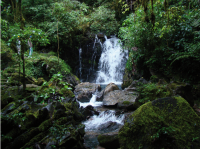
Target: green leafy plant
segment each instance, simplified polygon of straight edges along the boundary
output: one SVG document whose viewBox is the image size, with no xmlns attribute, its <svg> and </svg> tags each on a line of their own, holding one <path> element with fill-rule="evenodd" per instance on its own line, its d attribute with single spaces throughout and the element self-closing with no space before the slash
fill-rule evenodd
<svg viewBox="0 0 200 149">
<path fill-rule="evenodd" d="M 62 80 L 63 76 L 59 71 L 58 73 L 53 75 L 49 82 L 47 82 L 45 81 L 42 86 L 42 88 L 39 93 L 36 98 L 38 99 L 36 100 L 37 102 L 39 98 L 40 103 L 46 103 L 49 99 L 54 100 L 57 95 L 57 99 L 56 100 L 60 101 L 64 99 L 63 94 L 64 96 L 66 91 L 67 93 L 67 91 L 72 89 L 68 83 L 63 81 Z"/>
</svg>

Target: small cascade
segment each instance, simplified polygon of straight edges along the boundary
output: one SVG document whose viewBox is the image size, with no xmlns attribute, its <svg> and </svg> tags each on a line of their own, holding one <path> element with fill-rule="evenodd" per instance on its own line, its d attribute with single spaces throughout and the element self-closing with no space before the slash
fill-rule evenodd
<svg viewBox="0 0 200 149">
<path fill-rule="evenodd" d="M 82 48 L 80 48 L 79 51 L 79 69 L 80 79 L 81 81 L 82 69 L 82 65 L 81 60 L 82 62 L 82 55 L 81 57 L 82 52 Z"/>
<path fill-rule="evenodd" d="M 101 112 L 98 116 L 96 115 L 91 118 L 91 120 L 86 121 L 83 123 L 85 126 L 85 130 L 88 131 L 92 131 L 97 130 L 100 125 L 101 127 L 101 125 L 111 121 L 114 122 L 119 123 L 117 124 L 123 125 L 124 123 L 124 114 L 119 116 L 117 116 L 115 115 L 115 111 L 113 110 L 108 110 L 110 111 L 105 111 Z"/>
<path fill-rule="evenodd" d="M 83 103 L 79 102 L 81 108 L 81 106 L 84 108 L 89 105 L 92 105 L 94 107 L 100 106 L 104 103 L 102 102 L 98 102 L 96 101 L 97 95 L 95 94 L 93 94 L 91 100 L 90 98 L 90 102 L 85 102 Z"/>
<path fill-rule="evenodd" d="M 105 40 L 106 40 L 103 45 L 103 50 L 99 61 L 99 65 L 98 69 L 99 69 L 96 81 L 96 83 L 103 84 L 107 84 L 111 82 L 118 84 L 121 84 L 123 79 L 123 75 L 125 67 L 126 62 L 128 58 L 128 52 L 126 51 L 122 52 L 123 48 L 122 50 L 120 43 L 118 42 L 121 40 L 117 39 L 119 38 L 113 37 L 109 39 L 105 36 Z"/>
</svg>

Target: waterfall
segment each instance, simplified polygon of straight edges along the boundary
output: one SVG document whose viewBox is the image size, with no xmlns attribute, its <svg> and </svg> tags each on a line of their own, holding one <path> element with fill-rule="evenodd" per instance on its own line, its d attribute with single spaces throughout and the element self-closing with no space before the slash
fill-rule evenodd
<svg viewBox="0 0 200 149">
<path fill-rule="evenodd" d="M 95 94 L 93 94 L 91 100 L 90 98 L 90 102 L 80 103 L 82 102 L 78 101 L 80 105 L 80 108 L 82 106 L 84 108 L 89 105 L 92 105 L 93 107 L 102 106 L 103 102 L 98 102 L 96 101 L 97 95 Z"/>
<path fill-rule="evenodd" d="M 113 37 L 109 39 L 105 36 L 105 41 L 102 47 L 103 47 L 102 53 L 100 58 L 99 63 L 98 69 L 99 69 L 97 76 L 96 83 L 101 84 L 107 84 L 111 82 L 118 84 L 121 84 L 123 79 L 123 75 L 125 67 L 126 62 L 128 58 L 128 51 L 122 52 L 121 44 L 118 42 L 121 40 L 117 39 L 119 38 Z"/>
<path fill-rule="evenodd" d="M 79 68 L 80 78 L 81 80 L 82 70 L 82 65 L 81 60 L 82 62 L 82 55 L 81 57 L 82 51 L 81 47 L 79 50 L 79 66 L 80 64 Z"/>
</svg>

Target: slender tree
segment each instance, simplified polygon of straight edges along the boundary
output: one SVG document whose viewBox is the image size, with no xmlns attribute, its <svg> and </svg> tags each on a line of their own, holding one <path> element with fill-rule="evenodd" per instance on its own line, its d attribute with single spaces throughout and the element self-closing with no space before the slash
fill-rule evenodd
<svg viewBox="0 0 200 149">
<path fill-rule="evenodd" d="M 25 72 L 25 64 L 24 55 L 25 45 L 24 40 L 21 40 L 21 56 L 23 64 L 23 91 L 25 91 L 26 87 Z M 20 22 L 21 26 L 20 24 L 20 30 L 22 30 L 23 32 L 25 24 L 25 18 L 24 20 L 23 15 L 21 7 L 21 0 L 17 1 L 19 2 L 19 6 L 20 18 Z"/>
</svg>

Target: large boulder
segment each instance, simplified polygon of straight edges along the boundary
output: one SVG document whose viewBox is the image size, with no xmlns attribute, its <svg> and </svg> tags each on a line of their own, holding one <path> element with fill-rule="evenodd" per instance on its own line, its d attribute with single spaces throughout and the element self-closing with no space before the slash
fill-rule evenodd
<svg viewBox="0 0 200 149">
<path fill-rule="evenodd" d="M 119 90 L 119 87 L 115 84 L 113 83 L 109 83 L 104 90 L 104 95 L 108 94 L 110 92 L 115 90 Z"/>
<path fill-rule="evenodd" d="M 138 94 L 133 94 L 126 91 L 119 90 L 115 90 L 110 92 L 105 95 L 104 94 L 103 105 L 106 106 L 117 107 L 118 105 L 118 108 L 125 109 L 134 110 L 138 107 L 136 102 L 135 102 L 138 97 Z"/>
<path fill-rule="evenodd" d="M 200 148 L 200 119 L 190 106 L 186 100 L 179 96 L 163 98 L 148 102 L 139 107 L 135 112 L 126 119 L 124 126 L 120 129 L 119 136 L 120 145 L 121 149 L 134 149 L 138 148 L 147 149 L 152 149 L 169 148 L 174 149 L 193 148 L 195 149 Z"/>
<path fill-rule="evenodd" d="M 75 96 L 77 99 L 78 100 L 82 102 L 89 102 L 89 101 L 92 96 L 92 93 L 93 95 L 96 91 L 100 91 L 101 87 L 100 85 L 94 83 L 84 82 L 85 83 L 81 83 L 75 86 L 75 90 L 74 92 Z"/>
</svg>

